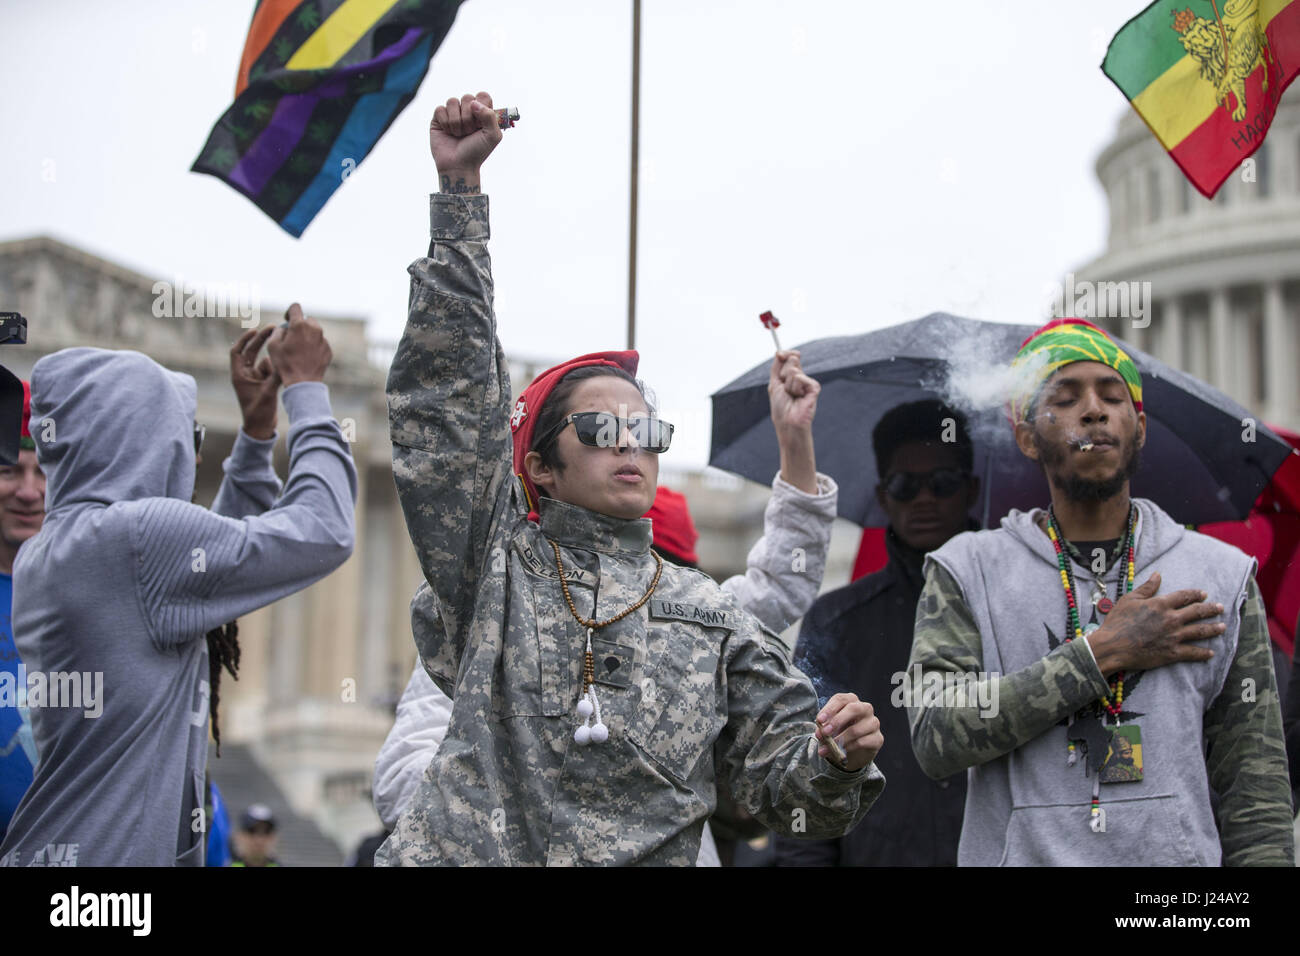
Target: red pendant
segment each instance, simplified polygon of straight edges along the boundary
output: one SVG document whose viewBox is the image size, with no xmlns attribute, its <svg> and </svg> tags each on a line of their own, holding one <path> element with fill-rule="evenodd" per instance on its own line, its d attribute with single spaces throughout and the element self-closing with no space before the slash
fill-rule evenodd
<svg viewBox="0 0 1300 956">
<path fill-rule="evenodd" d="M 1107 597 L 1103 597 L 1097 602 L 1097 607 L 1101 614 L 1107 614 L 1113 609 L 1113 602 Z"/>
</svg>

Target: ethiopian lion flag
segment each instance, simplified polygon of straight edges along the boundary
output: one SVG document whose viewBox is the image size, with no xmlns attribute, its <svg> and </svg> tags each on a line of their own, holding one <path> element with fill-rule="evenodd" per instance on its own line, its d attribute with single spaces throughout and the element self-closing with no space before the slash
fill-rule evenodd
<svg viewBox="0 0 1300 956">
<path fill-rule="evenodd" d="M 1281 95 L 1300 70 L 1300 0 L 1157 0 L 1126 24 L 1112 40 L 1102 65 L 1103 72 L 1116 84 L 1181 169 L 1202 194 L 1211 198 L 1231 173 L 1262 144 Z"/>
<path fill-rule="evenodd" d="M 452 25 L 461 0 L 259 0 L 254 11 L 236 82 L 235 101 L 217 123 L 191 170 L 217 177 L 247 197 L 292 236 L 299 236 L 333 193 L 367 155 L 414 94 L 428 70 L 429 61 Z"/>
</svg>

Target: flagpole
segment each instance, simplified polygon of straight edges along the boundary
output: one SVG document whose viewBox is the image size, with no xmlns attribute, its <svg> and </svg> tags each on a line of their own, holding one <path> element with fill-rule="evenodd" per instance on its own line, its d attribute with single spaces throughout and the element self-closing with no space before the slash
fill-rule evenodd
<svg viewBox="0 0 1300 956">
<path fill-rule="evenodd" d="M 633 0 L 631 131 L 629 242 L 627 333 L 627 349 L 635 349 L 635 326 L 637 258 L 638 167 L 639 153 L 639 85 L 640 63 L 640 33 L 641 5 L 640 0 Z"/>
<path fill-rule="evenodd" d="M 1211 0 L 1212 7 L 1222 40 L 1224 49 L 1225 63 L 1225 70 L 1227 70 L 1230 52 L 1225 28 L 1217 6 L 1217 0 Z"/>
</svg>

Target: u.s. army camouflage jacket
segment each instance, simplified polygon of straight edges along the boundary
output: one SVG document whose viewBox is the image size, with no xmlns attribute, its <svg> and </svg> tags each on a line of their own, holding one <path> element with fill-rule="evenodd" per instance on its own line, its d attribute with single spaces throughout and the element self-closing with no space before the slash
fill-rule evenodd
<svg viewBox="0 0 1300 956">
<path fill-rule="evenodd" d="M 551 542 L 558 544 L 577 613 L 603 621 L 639 600 L 654 575 L 649 520 L 618 520 L 557 501 L 542 500 L 539 523 L 528 521 L 521 487 L 513 474 L 508 419 L 511 390 L 493 316 L 486 197 L 432 196 L 430 256 L 411 264 L 410 316 L 387 380 L 395 475 L 403 511 L 437 610 L 417 630 L 417 646 L 430 677 L 454 699 L 449 731 L 424 780 L 376 861 L 385 864 L 693 864 L 702 826 L 715 806 L 715 778 L 725 777 L 739 803 L 777 832 L 811 836 L 839 835 L 854 826 L 884 786 L 874 765 L 847 774 L 817 755 L 813 720 L 819 704 L 810 682 L 793 667 L 783 646 L 704 574 L 666 564 L 654 595 L 641 610 L 593 633 L 597 693 L 610 737 L 605 743 L 580 746 L 573 741 L 586 635 L 565 604 Z"/>
</svg>

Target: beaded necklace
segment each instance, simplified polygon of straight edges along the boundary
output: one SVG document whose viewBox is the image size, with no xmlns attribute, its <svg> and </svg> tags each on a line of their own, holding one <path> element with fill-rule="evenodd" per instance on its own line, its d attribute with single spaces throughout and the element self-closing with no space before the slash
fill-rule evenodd
<svg viewBox="0 0 1300 956">
<path fill-rule="evenodd" d="M 1075 595 L 1075 581 L 1070 561 L 1063 547 L 1063 537 L 1056 522 L 1053 508 L 1049 505 L 1047 519 L 1049 536 L 1053 544 L 1067 605 L 1065 643 L 1086 636 L 1080 621 Z M 1120 553 L 1123 557 L 1117 581 L 1117 599 L 1133 589 L 1135 577 L 1135 559 L 1134 536 L 1137 511 L 1131 502 L 1124 543 Z M 1098 702 L 1117 724 L 1122 710 L 1124 691 L 1124 672 L 1120 671 L 1109 681 L 1110 693 L 1102 696 Z M 1100 776 L 1094 782 L 1090 810 L 1091 826 L 1095 833 L 1105 830 L 1100 808 Z M 1067 738 L 1067 765 L 1074 765 L 1078 757 L 1074 740 Z M 1108 613 L 1113 606 L 1106 597 L 1108 607 L 1098 604 L 1103 614 Z"/>
<path fill-rule="evenodd" d="M 663 567 L 663 562 L 658 553 L 650 551 L 656 563 L 655 573 L 648 589 L 639 600 L 618 614 L 602 622 L 582 617 L 577 611 L 566 581 L 559 546 L 555 541 L 551 540 L 563 595 L 572 615 L 586 631 L 586 643 L 583 668 L 583 695 L 577 705 L 578 715 L 583 721 L 575 731 L 574 739 L 578 744 L 601 743 L 608 739 L 608 728 L 602 721 L 594 684 L 594 661 L 591 640 L 594 631 L 614 623 L 639 609 L 649 600 L 658 585 Z"/>
<path fill-rule="evenodd" d="M 1075 596 L 1075 581 L 1071 565 L 1062 544 L 1063 539 L 1056 521 L 1053 508 L 1049 506 L 1047 519 L 1049 536 L 1052 541 L 1066 598 L 1067 607 L 1065 643 L 1084 636 Z M 1135 575 L 1135 551 L 1133 542 L 1136 519 L 1136 509 L 1131 503 L 1124 545 L 1121 551 L 1123 562 L 1120 567 L 1117 598 L 1133 590 Z M 1117 717 L 1122 707 L 1124 673 L 1120 670 L 1110 682 L 1111 693 L 1102 697 L 1099 702 L 1112 717 Z M 1112 695 L 1116 698 L 1113 705 L 1110 699 Z M 1108 613 L 1109 607 L 1103 609 L 1103 613 Z"/>
</svg>

